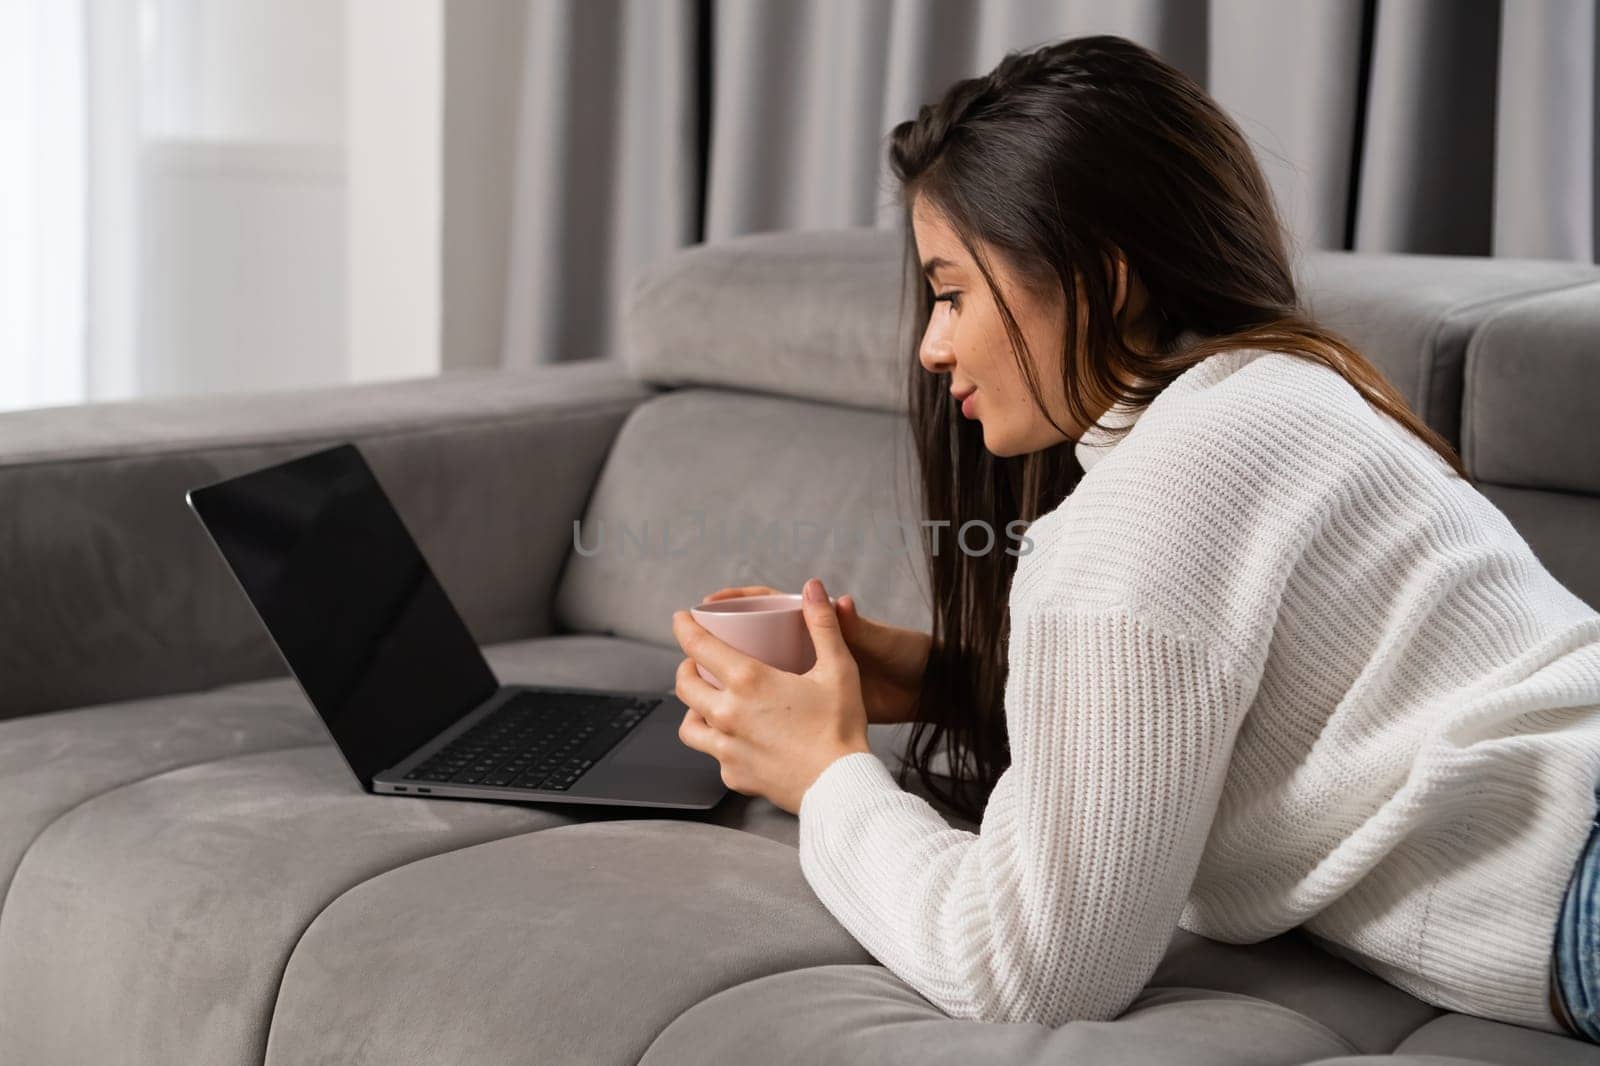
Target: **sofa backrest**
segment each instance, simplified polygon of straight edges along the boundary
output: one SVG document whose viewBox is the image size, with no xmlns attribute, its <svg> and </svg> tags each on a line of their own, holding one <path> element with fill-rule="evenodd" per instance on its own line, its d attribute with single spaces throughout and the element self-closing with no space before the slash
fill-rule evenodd
<svg viewBox="0 0 1600 1066">
<path fill-rule="evenodd" d="M 794 592 L 813 573 L 836 595 L 851 591 L 865 614 L 924 628 L 932 617 L 918 539 L 919 498 L 905 403 L 911 295 L 901 289 L 903 245 L 898 229 L 766 232 L 686 249 L 644 273 L 632 288 L 622 325 L 623 359 L 640 380 L 664 390 L 632 411 L 611 451 L 558 587 L 553 620 L 559 630 L 603 632 L 671 645 L 670 614 L 724 585 L 765 584 Z M 1600 605 L 1600 561 L 1586 547 L 1600 542 L 1600 267 L 1556 261 L 1318 252 L 1296 264 L 1305 300 L 1316 317 L 1348 337 L 1389 377 L 1417 412 L 1459 448 L 1477 486 L 1508 514 L 1554 576 L 1590 604 Z M 982 530 L 973 530 L 967 548 L 983 550 Z"/>
<path fill-rule="evenodd" d="M 186 396 L 159 396 L 4 412 L 0 421 L 0 718 L 193 691 L 288 674 L 284 659 L 183 496 L 190 489 L 346 442 L 357 443 L 453 603 L 479 641 L 490 645 L 549 633 L 548 608 L 572 540 L 568 516 L 579 514 L 626 413 L 653 394 L 613 363 L 597 361 L 509 370 L 462 369 L 435 377 Z M 507 458 L 538 456 L 537 467 Z"/>
</svg>

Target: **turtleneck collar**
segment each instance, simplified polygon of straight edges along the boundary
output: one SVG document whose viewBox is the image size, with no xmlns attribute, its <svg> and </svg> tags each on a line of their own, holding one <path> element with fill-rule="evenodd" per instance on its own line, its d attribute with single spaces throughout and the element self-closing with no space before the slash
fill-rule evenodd
<svg viewBox="0 0 1600 1066">
<path fill-rule="evenodd" d="M 1089 427 L 1081 436 L 1074 449 L 1075 456 L 1086 473 L 1095 464 L 1105 457 L 1122 438 L 1113 438 L 1107 430 L 1132 425 L 1149 406 L 1136 408 L 1120 402 L 1113 405 L 1100 415 L 1097 425 Z M 1182 332 L 1175 340 L 1169 351 L 1179 350 L 1198 342 L 1203 335 L 1193 329 Z"/>
</svg>

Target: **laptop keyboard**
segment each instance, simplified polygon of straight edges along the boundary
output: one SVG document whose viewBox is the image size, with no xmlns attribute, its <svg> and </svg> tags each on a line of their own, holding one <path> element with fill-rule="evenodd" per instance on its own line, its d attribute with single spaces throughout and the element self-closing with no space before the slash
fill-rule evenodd
<svg viewBox="0 0 1600 1066">
<path fill-rule="evenodd" d="M 497 709 L 405 775 L 404 780 L 566 790 L 661 702 L 661 698 L 640 698 L 599 694 L 551 692 L 518 692 Z"/>
</svg>

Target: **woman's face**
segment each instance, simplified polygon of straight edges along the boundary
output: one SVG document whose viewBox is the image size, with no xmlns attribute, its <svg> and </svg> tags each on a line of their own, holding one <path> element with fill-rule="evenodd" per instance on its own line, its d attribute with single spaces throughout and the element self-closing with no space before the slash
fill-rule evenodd
<svg viewBox="0 0 1600 1066">
<path fill-rule="evenodd" d="M 1061 358 L 1065 327 L 1064 298 L 1044 301 L 1015 280 L 997 254 L 985 249 L 998 283 L 1027 342 L 1038 384 L 1058 424 L 1070 431 L 1070 437 L 1057 430 L 1037 407 L 1022 377 L 1000 313 L 976 265 L 953 230 L 919 198 L 913 204 L 913 230 L 919 256 L 936 301 L 919 349 L 919 360 L 930 373 L 949 375 L 948 387 L 956 398 L 971 393 L 956 417 L 972 417 L 981 423 L 985 448 L 997 456 L 1021 455 L 1079 438 L 1086 427 L 1080 426 L 1066 413 Z M 1080 322 L 1086 314 L 1085 301 L 1078 295 Z"/>
</svg>

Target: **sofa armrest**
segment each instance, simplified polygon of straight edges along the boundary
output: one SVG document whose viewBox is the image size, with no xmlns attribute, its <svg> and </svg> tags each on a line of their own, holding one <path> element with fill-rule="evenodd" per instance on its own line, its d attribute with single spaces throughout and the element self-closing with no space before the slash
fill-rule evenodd
<svg viewBox="0 0 1600 1066">
<path fill-rule="evenodd" d="M 360 446 L 450 597 L 481 644 L 548 634 L 551 596 L 586 502 L 616 433 L 631 410 L 655 392 L 613 361 L 588 361 L 513 371 L 475 370 L 402 381 L 44 408 L 0 414 L 0 588 L 0 718 L 201 688 L 288 673 L 263 627 L 183 497 L 187 489 L 349 440 Z"/>
</svg>

